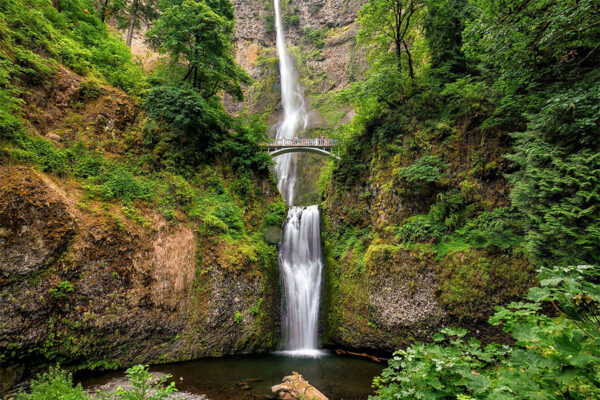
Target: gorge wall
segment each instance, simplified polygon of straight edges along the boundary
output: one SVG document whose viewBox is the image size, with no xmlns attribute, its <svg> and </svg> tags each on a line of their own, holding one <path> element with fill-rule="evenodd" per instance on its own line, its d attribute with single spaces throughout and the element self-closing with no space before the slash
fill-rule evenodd
<svg viewBox="0 0 600 400">
<path fill-rule="evenodd" d="M 310 114 L 310 121 L 307 132 L 298 134 L 305 137 L 327 136 L 335 128 L 353 118 L 354 110 L 348 105 L 334 101 L 334 94 L 362 76 L 366 66 L 363 53 L 356 48 L 357 25 L 354 19 L 364 0 L 300 0 L 281 3 L 289 52 L 295 57 L 301 82 L 305 90 L 305 96 Z M 251 75 L 256 81 L 246 89 L 246 100 L 242 103 L 234 104 L 226 99 L 226 103 L 231 111 L 237 112 L 243 109 L 262 114 L 272 128 L 273 137 L 281 112 L 278 61 L 275 43 L 274 13 L 272 1 L 268 0 L 257 1 L 235 0 L 237 51 L 236 59 Z M 319 202 L 317 183 L 326 159 L 309 154 L 297 154 L 300 171 L 296 185 L 299 194 L 295 204 L 309 205 Z"/>
<path fill-rule="evenodd" d="M 267 176 L 246 177 L 242 195 L 239 183 L 227 164 L 215 164 L 198 172 L 203 191 L 227 199 L 212 217 L 194 217 L 179 210 L 167 211 L 150 202 L 135 200 L 127 202 L 109 201 L 98 196 L 88 181 L 46 172 L 44 164 L 33 167 L 19 161 L 20 151 L 6 146 L 0 153 L 0 367 L 2 391 L 34 371 L 30 368 L 56 362 L 77 368 L 112 368 L 140 363 L 157 363 L 231 354 L 255 353 L 276 349 L 279 339 L 279 295 L 277 253 L 276 245 L 267 242 L 262 232 L 280 229 L 286 208 L 269 209 L 282 202 L 273 181 Z M 60 67 L 45 85 L 28 86 L 25 114 L 30 133 L 49 139 L 59 149 L 80 141 L 107 157 L 118 159 L 140 145 L 143 117 L 135 100 L 109 86 L 99 86 L 93 99 L 85 97 L 91 82 Z M 191 198 L 190 188 L 179 182 L 166 195 L 179 201 Z M 228 232 L 225 221 L 241 208 L 239 232 Z M 270 227 L 267 218 L 275 219 Z"/>
<path fill-rule="evenodd" d="M 328 183 L 324 193 L 323 212 L 326 217 L 324 237 L 327 258 L 323 334 L 325 345 L 392 351 L 416 340 L 429 341 L 438 330 L 446 326 L 462 326 L 483 340 L 503 340 L 501 331 L 491 329 L 486 323 L 495 306 L 519 299 L 532 283 L 533 269 L 522 248 L 522 228 L 511 224 L 511 210 L 508 197 L 509 186 L 503 174 L 511 168 L 505 156 L 508 146 L 503 132 L 481 132 L 477 114 L 463 116 L 457 121 L 433 123 L 439 116 L 428 98 L 415 96 L 403 107 L 385 114 L 354 138 L 340 162 L 329 172 Z M 426 101 L 421 110 L 412 103 Z M 394 135 L 401 139 L 390 140 Z"/>
</svg>

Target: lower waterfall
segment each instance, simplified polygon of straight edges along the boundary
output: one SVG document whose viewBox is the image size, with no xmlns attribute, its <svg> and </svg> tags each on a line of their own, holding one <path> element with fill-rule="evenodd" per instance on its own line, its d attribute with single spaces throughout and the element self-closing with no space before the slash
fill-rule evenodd
<svg viewBox="0 0 600 400">
<path fill-rule="evenodd" d="M 291 207 L 288 213 L 288 217 L 284 229 L 283 240 L 279 258 L 284 290 L 284 329 L 285 349 L 283 353 L 294 356 L 319 356 L 321 352 L 318 348 L 318 322 L 321 288 L 323 260 L 320 235 L 320 215 L 317 205 L 306 207 Z"/>
</svg>

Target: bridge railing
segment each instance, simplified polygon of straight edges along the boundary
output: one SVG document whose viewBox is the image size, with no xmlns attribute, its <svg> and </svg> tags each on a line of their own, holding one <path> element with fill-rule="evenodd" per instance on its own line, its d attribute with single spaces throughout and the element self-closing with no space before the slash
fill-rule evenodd
<svg viewBox="0 0 600 400">
<path fill-rule="evenodd" d="M 303 147 L 301 146 L 310 147 L 331 147 L 335 145 L 337 141 L 336 139 L 324 138 L 296 138 L 292 139 L 274 139 L 264 144 L 268 147 Z"/>
</svg>

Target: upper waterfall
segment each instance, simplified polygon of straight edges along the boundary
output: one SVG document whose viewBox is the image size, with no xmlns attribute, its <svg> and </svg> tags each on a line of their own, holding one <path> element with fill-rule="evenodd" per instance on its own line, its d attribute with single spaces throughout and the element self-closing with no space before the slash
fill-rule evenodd
<svg viewBox="0 0 600 400">
<path fill-rule="evenodd" d="M 308 116 L 302 88 L 295 69 L 294 60 L 288 52 L 285 37 L 280 7 L 279 0 L 274 0 L 276 39 L 279 60 L 281 83 L 282 103 L 284 116 L 277 129 L 276 139 L 291 139 L 295 137 L 297 132 L 306 128 L 308 123 Z M 276 171 L 278 178 L 278 187 L 282 195 L 289 205 L 292 205 L 295 197 L 296 165 L 296 154 L 285 154 L 276 158 Z"/>
</svg>

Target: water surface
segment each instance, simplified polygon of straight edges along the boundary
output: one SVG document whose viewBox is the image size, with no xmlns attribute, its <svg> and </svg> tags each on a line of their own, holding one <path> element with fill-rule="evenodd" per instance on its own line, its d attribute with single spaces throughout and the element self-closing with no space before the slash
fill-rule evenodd
<svg viewBox="0 0 600 400">
<path fill-rule="evenodd" d="M 211 359 L 161 365 L 151 367 L 152 371 L 166 372 L 172 374 L 179 390 L 199 394 L 206 394 L 211 400 L 252 399 L 272 398 L 271 386 L 281 383 L 283 377 L 296 371 L 303 375 L 309 382 L 332 400 L 353 400 L 366 399 L 372 392 L 371 384 L 373 377 L 380 374 L 385 365 L 365 360 L 338 356 L 330 354 L 320 358 L 292 358 L 281 355 L 272 354 L 263 356 L 252 356 Z M 123 372 L 112 371 L 79 378 L 86 388 L 103 384 L 116 377 L 123 377 Z M 246 384 L 251 388 L 241 389 L 242 384 Z"/>
</svg>

